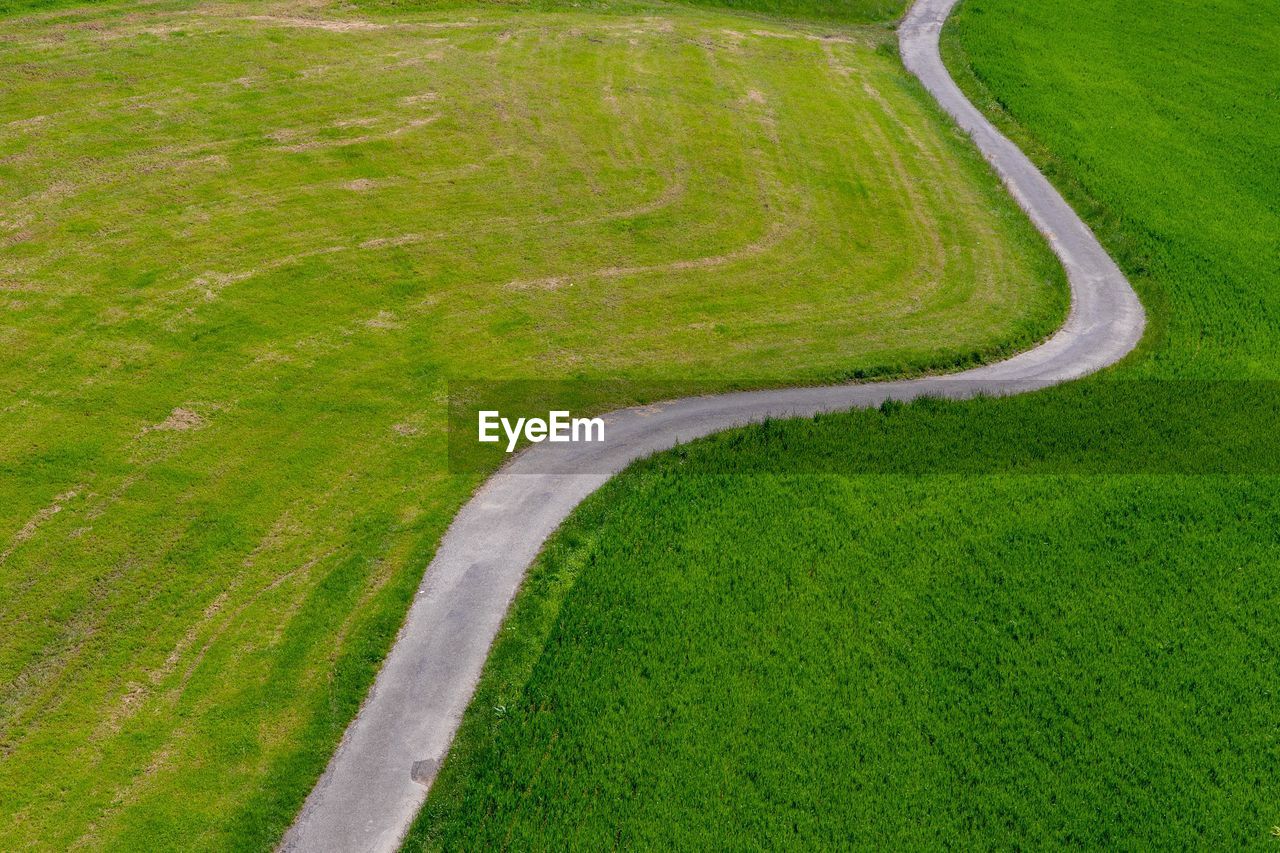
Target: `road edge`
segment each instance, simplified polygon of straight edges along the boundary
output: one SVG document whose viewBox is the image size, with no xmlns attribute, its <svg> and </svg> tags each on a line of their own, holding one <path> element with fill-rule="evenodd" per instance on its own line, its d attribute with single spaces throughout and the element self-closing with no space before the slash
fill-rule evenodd
<svg viewBox="0 0 1280 853">
<path fill-rule="evenodd" d="M 558 446 L 534 445 L 490 477 L 455 516 L 425 574 L 405 621 L 363 705 L 278 848 L 285 851 L 388 851 L 397 849 L 421 807 L 474 692 L 490 648 L 525 573 L 546 540 L 581 501 L 633 461 L 714 432 L 778 417 L 805 416 L 933 396 L 952 398 L 1023 393 L 1085 376 L 1118 362 L 1136 347 L 1145 329 L 1145 314 L 1134 290 L 1092 232 L 1028 158 L 969 102 L 942 64 L 940 30 L 959 0 L 916 0 L 898 27 L 899 51 L 904 64 L 959 127 L 968 134 L 1018 204 L 1050 244 L 1067 273 L 1072 303 L 1064 325 L 1044 343 L 1009 359 L 951 375 L 877 383 L 784 389 L 690 398 L 609 413 L 609 445 Z"/>
</svg>

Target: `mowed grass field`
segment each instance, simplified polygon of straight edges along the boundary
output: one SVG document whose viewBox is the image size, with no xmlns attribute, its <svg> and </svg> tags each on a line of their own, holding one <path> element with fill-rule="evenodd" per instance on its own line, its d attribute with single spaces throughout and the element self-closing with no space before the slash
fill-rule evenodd
<svg viewBox="0 0 1280 853">
<path fill-rule="evenodd" d="M 587 501 L 550 544 L 522 590 L 455 745 L 411 838 L 411 848 L 670 847 L 841 847 L 1268 848 L 1279 820 L 1280 739 L 1275 678 L 1280 661 L 1280 487 L 1274 438 L 1280 411 L 1280 174 L 1274 169 L 1280 136 L 1280 19 L 1255 3 L 968 0 L 944 34 L 952 72 L 1064 188 L 1140 288 L 1153 323 L 1140 353 L 1103 377 L 1029 397 L 958 404 L 938 402 L 765 426 L 714 437 L 638 465 Z"/>
<path fill-rule="evenodd" d="M 441 533 L 479 475 L 449 475 L 445 462 L 445 382 L 451 377 L 711 379 L 739 386 L 947 368 L 1029 345 L 1060 322 L 1065 295 L 1060 270 L 981 164 L 899 69 L 885 26 L 807 26 L 668 6 L 566 13 L 488 8 L 427 13 L 277 4 L 106 4 L 0 20 L 0 641 L 0 847 L 144 849 L 269 847 L 288 824 L 358 705 Z"/>
</svg>

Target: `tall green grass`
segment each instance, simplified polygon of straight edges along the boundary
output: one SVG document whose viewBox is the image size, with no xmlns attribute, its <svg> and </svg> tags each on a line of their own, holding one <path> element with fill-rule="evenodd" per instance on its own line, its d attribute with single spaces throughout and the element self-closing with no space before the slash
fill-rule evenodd
<svg viewBox="0 0 1280 853">
<path fill-rule="evenodd" d="M 1280 374 L 1280 156 L 1280 21 L 1273 6 L 1236 0 L 1212 3 L 1113 3 L 1100 0 L 1068 4 L 966 0 L 944 34 L 944 51 L 950 68 L 970 97 L 1021 144 L 1093 225 L 1103 241 L 1141 291 L 1155 324 L 1144 358 L 1130 365 L 1125 375 L 1169 377 L 1274 378 Z"/>
<path fill-rule="evenodd" d="M 638 465 L 588 501 L 549 545 L 522 591 L 409 847 L 573 846 L 1226 849 L 1274 844 L 1280 752 L 1275 674 L 1280 664 L 1280 479 L 1276 476 L 1274 379 L 1280 374 L 1280 77 L 1280 20 L 1266 4 L 1087 0 L 968 0 L 945 35 L 947 60 L 967 91 L 1038 161 L 1088 219 L 1140 289 L 1153 322 L 1139 355 L 1103 377 L 1027 398 L 916 405 L 770 425 L 711 438 Z M 1209 386 L 1190 377 L 1246 380 Z"/>
</svg>

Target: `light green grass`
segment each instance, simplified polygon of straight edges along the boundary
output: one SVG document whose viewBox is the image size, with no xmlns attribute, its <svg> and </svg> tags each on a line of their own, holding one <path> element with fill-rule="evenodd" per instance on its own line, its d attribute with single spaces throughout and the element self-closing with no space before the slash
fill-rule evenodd
<svg viewBox="0 0 1280 853">
<path fill-rule="evenodd" d="M 669 5 L 713 8 L 768 17 L 795 19 L 801 21 L 853 24 L 889 24 L 901 15 L 905 0 L 673 0 Z M 481 8 L 523 13 L 548 11 L 629 13 L 648 12 L 666 5 L 644 0 L 355 0 L 351 7 L 375 13 L 385 12 L 395 15 L 429 12 L 451 12 Z M 97 6 L 128 5 L 129 0 L 0 0 L 0 16 Z"/>
<path fill-rule="evenodd" d="M 709 8 L 753 15 L 760 19 L 793 19 L 798 21 L 853 24 L 890 24 L 900 16 L 904 8 L 904 0 L 670 0 L 670 5 Z M 551 10 L 570 11 L 649 12 L 656 6 L 643 0 L 355 0 L 355 6 L 366 10 L 399 12 L 420 11 L 467 10 L 483 6 L 526 12 Z M 0 3 L 65 2 L 65 0 L 0 0 Z"/>
<path fill-rule="evenodd" d="M 280 836 L 360 701 L 444 525 L 478 479 L 445 473 L 444 385 L 449 376 L 716 379 L 738 385 L 950 367 L 1031 343 L 1060 319 L 1064 292 L 1052 260 L 977 160 L 900 71 L 881 28 L 809 28 L 661 6 L 642 15 L 476 11 L 360 18 L 337 10 L 242 4 L 107 6 L 4 19 L 0 32 L 0 620 L 0 847 L 262 848 Z"/>
<path fill-rule="evenodd" d="M 1028 398 L 916 406 L 779 424 L 715 437 L 635 467 L 586 503 L 553 540 L 526 582 L 409 846 L 447 849 L 601 847 L 1263 849 L 1275 843 L 1280 750 L 1274 675 L 1280 665 L 1280 478 L 1276 477 L 1280 360 L 1280 214 L 1274 141 L 1280 137 L 1280 20 L 1261 5 L 1242 3 L 968 0 L 946 37 L 949 62 L 962 83 L 1064 188 L 1140 288 L 1153 324 L 1139 355 L 1104 377 Z M 1272 381 L 1208 385 L 1190 376 Z"/>
</svg>

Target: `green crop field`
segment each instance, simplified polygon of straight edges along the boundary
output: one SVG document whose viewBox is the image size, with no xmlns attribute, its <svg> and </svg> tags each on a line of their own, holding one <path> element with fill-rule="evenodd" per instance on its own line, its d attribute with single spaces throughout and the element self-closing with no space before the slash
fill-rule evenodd
<svg viewBox="0 0 1280 853">
<path fill-rule="evenodd" d="M 269 847 L 288 824 L 365 692 L 444 526 L 480 478 L 445 468 L 445 388 L 449 377 L 716 380 L 737 386 L 952 368 L 1030 345 L 1060 323 L 1065 301 L 1060 269 L 973 152 L 900 68 L 884 24 L 807 24 L 670 6 L 603 6 L 582 10 L 243 3 L 111 3 L 30 10 L 0 20 L 0 848 L 188 848 Z M 878 16 L 884 3 L 845 7 Z"/>
<path fill-rule="evenodd" d="M 1280 736 L 1275 675 L 1280 664 L 1280 468 L 1277 453 L 1280 363 L 1280 20 L 1266 4 L 1087 0 L 967 0 L 943 36 L 949 64 L 962 85 L 1044 168 L 1092 224 L 1141 291 L 1152 322 L 1140 353 L 1103 377 L 1029 397 L 955 404 L 934 403 L 769 425 L 711 438 L 638 465 L 588 500 L 549 545 L 522 589 L 453 749 L 411 837 L 411 846 L 454 849 L 574 847 L 1216 849 L 1270 846 L 1279 823 Z"/>
</svg>

